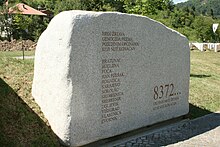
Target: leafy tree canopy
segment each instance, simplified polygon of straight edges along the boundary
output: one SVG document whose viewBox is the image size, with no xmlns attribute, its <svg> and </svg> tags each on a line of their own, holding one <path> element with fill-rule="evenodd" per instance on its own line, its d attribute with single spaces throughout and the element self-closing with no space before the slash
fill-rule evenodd
<svg viewBox="0 0 220 147">
<path fill-rule="evenodd" d="M 212 23 L 220 23 L 220 19 L 217 18 L 218 14 L 220 14 L 220 0 L 189 0 L 188 2 L 179 4 L 177 6 L 173 4 L 172 0 L 9 0 L 9 7 L 14 5 L 19 2 L 25 3 L 36 9 L 40 7 L 52 11 L 55 15 L 62 11 L 75 9 L 79 10 L 98 11 L 116 11 L 126 13 L 130 13 L 143 15 L 159 21 L 163 23 L 167 26 L 176 30 L 188 37 L 192 41 L 201 41 L 199 42 L 208 41 L 212 42 L 212 41 L 217 38 L 220 40 L 220 29 L 217 30 L 216 35 L 212 31 Z M 50 19 L 37 16 L 23 15 L 9 15 L 5 14 L 0 16 L 0 26 L 1 30 L 8 29 L 7 31 L 9 34 L 8 40 L 12 36 L 13 38 L 20 39 L 18 38 L 37 40 L 40 35 L 47 26 Z M 4 0 L 0 0 L 0 7 L 5 11 L 6 9 L 4 4 Z M 7 20 L 12 17 L 11 21 Z"/>
</svg>

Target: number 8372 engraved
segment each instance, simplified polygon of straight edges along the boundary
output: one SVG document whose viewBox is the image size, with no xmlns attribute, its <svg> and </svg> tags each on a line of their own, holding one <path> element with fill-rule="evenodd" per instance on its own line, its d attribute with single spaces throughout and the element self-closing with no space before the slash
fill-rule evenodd
<svg viewBox="0 0 220 147">
<path fill-rule="evenodd" d="M 172 83 L 170 84 L 163 85 L 157 86 L 155 86 L 153 92 L 154 90 L 154 100 L 156 100 L 169 97 L 172 96 L 173 96 L 174 86 L 174 84 Z"/>
</svg>

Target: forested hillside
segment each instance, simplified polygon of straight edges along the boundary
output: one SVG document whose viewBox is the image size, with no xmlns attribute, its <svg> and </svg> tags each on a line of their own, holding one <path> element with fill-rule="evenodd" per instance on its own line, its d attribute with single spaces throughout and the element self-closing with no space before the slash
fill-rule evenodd
<svg viewBox="0 0 220 147">
<path fill-rule="evenodd" d="M 188 0 L 187 2 L 183 3 L 176 4 L 178 5 L 176 6 L 180 8 L 185 7 L 187 7 L 194 8 L 197 14 L 199 14 L 211 16 L 216 17 L 220 17 L 220 0 Z"/>
<path fill-rule="evenodd" d="M 216 17 L 219 12 L 218 5 L 220 5 L 220 2 L 216 3 L 216 1 L 220 1 L 220 0 L 191 0 L 187 2 L 182 4 L 174 5 L 171 0 L 22 0 L 10 0 L 8 7 L 15 5 L 17 3 L 22 2 L 31 6 L 36 9 L 40 8 L 52 11 L 55 15 L 62 11 L 75 9 L 79 10 L 98 11 L 116 11 L 120 12 L 127 13 L 137 14 L 150 17 L 161 22 L 167 26 L 176 30 L 188 37 L 189 41 L 208 42 L 216 42 L 216 38 L 220 41 L 220 29 L 217 30 L 215 35 L 212 30 L 212 23 L 220 23 L 220 19 Z M 22 15 L 7 15 L 6 11 L 7 7 L 4 5 L 3 0 L 1 0 L 0 8 L 3 13 L 0 18 L 2 23 L 0 25 L 5 26 L 7 25 L 11 32 L 10 36 L 5 39 L 10 39 L 10 37 L 17 39 L 26 39 L 37 40 L 40 35 L 46 27 L 49 22 L 49 18 L 42 18 L 38 16 Z M 12 22 L 4 21 L 11 17 Z M 215 7 L 210 7 L 215 2 Z M 197 5 L 196 2 L 200 2 L 201 5 Z M 208 11 L 213 11 L 213 13 Z M 207 8 L 205 7 L 207 4 Z"/>
</svg>

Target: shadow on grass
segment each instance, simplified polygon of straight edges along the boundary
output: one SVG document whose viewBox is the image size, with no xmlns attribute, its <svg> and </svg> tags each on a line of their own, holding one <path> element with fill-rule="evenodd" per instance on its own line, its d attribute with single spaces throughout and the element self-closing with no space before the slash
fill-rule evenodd
<svg viewBox="0 0 220 147">
<path fill-rule="evenodd" d="M 189 106 L 189 113 L 187 117 L 191 118 L 189 119 L 194 119 L 200 117 L 201 117 L 208 114 L 212 113 L 214 113 L 210 111 L 205 109 L 206 108 L 200 108 L 190 103 Z"/>
<path fill-rule="evenodd" d="M 190 74 L 190 77 L 199 78 L 207 78 L 212 76 L 210 75 L 205 75 L 201 74 L 203 75 Z"/>
<path fill-rule="evenodd" d="M 43 147 L 50 146 L 60 146 L 58 139 L 58 138 L 53 132 L 39 117 L 17 94 L 5 81 L 0 78 L 0 146 L 39 146 Z"/>
</svg>

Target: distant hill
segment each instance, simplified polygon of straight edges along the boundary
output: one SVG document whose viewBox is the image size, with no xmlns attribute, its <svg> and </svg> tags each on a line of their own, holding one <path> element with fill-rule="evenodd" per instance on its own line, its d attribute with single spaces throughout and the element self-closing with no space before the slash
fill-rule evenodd
<svg viewBox="0 0 220 147">
<path fill-rule="evenodd" d="M 220 17 L 220 0 L 189 0 L 186 2 L 177 4 L 176 6 L 180 8 L 187 7 L 195 9 L 196 13 L 196 14 L 200 15 L 199 14 L 211 16 L 218 17 Z"/>
</svg>

